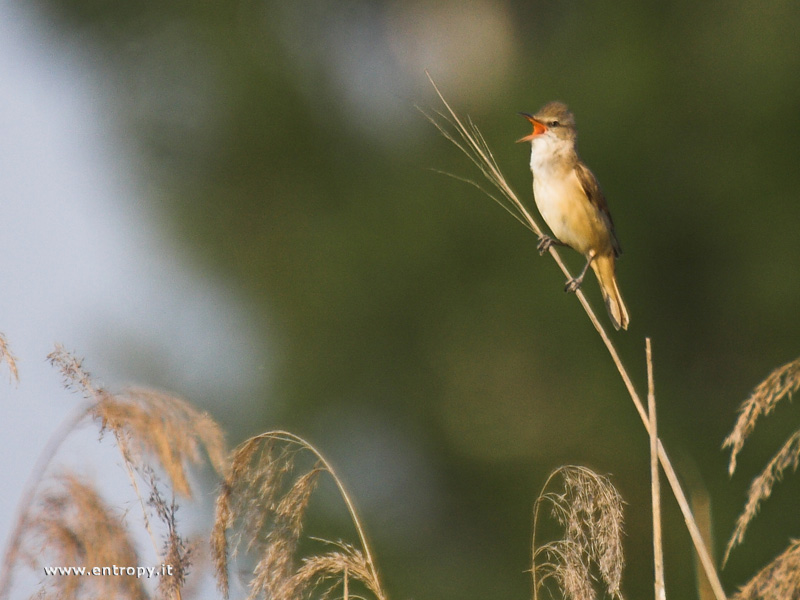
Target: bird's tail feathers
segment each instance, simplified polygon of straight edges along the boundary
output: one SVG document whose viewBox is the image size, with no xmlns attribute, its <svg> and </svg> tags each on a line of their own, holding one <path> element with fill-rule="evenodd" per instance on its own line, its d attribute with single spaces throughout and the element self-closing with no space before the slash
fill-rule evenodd
<svg viewBox="0 0 800 600">
<path fill-rule="evenodd" d="M 615 258 L 611 255 L 606 256 L 598 256 L 592 261 L 591 265 L 597 277 L 605 304 L 610 318 L 615 329 L 628 329 L 629 317 L 627 309 L 624 303 L 617 284 L 615 272 Z"/>
</svg>

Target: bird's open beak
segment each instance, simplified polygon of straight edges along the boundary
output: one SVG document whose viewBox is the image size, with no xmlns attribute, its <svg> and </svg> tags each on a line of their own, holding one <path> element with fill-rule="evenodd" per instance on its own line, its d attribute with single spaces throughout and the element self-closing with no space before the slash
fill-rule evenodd
<svg viewBox="0 0 800 600">
<path fill-rule="evenodd" d="M 544 124 L 537 120 L 531 115 L 527 113 L 518 113 L 532 123 L 533 127 L 533 131 L 532 133 L 517 140 L 517 143 L 528 142 L 532 140 L 537 136 L 543 134 L 546 130 L 547 132 L 547 128 Z"/>
</svg>

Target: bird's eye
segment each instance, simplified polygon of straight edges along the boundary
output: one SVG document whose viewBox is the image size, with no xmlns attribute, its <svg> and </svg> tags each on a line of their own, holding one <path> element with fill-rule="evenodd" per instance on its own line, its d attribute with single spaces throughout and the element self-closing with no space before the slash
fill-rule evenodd
<svg viewBox="0 0 800 600">
<path fill-rule="evenodd" d="M 551 127 L 557 127 L 560 125 L 559 121 L 555 120 L 554 120 L 549 123 L 550 128 Z"/>
</svg>

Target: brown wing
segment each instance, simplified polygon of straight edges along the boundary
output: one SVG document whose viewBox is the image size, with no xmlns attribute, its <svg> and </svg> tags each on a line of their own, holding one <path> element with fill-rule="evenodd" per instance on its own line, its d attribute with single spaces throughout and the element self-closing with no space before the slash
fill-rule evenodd
<svg viewBox="0 0 800 600">
<path fill-rule="evenodd" d="M 589 200 L 598 210 L 601 216 L 607 225 L 611 235 L 611 240 L 615 257 L 618 257 L 622 252 L 621 247 L 616 235 L 612 218 L 605 198 L 598 182 L 593 173 L 583 163 L 578 162 L 576 169 L 577 175 L 583 189 Z"/>
</svg>

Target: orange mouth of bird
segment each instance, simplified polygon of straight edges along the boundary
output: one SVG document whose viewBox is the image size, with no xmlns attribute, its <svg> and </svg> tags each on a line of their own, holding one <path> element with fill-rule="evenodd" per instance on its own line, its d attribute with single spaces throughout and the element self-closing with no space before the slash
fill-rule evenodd
<svg viewBox="0 0 800 600">
<path fill-rule="evenodd" d="M 520 113 L 520 115 L 527 119 L 533 125 L 533 129 L 532 133 L 517 140 L 517 143 L 530 141 L 547 131 L 547 127 L 542 123 L 536 119 L 532 115 L 525 113 Z"/>
</svg>

